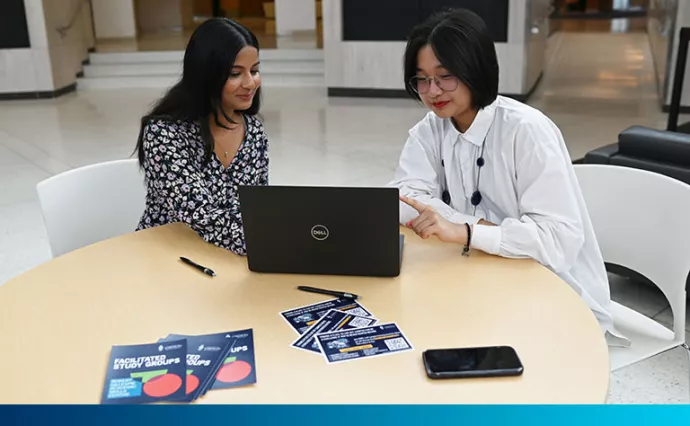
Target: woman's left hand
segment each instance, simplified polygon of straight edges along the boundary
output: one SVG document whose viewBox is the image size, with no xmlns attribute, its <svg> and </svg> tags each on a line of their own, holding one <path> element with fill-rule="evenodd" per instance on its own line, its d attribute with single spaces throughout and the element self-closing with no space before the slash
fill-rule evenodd
<svg viewBox="0 0 690 426">
<path fill-rule="evenodd" d="M 437 213 L 433 208 L 415 200 L 401 195 L 400 200 L 416 210 L 420 215 L 416 218 L 406 223 L 405 226 L 411 229 L 424 240 L 434 235 L 442 241 L 464 245 L 467 240 L 467 231 L 464 224 L 456 224 L 447 220 Z"/>
</svg>

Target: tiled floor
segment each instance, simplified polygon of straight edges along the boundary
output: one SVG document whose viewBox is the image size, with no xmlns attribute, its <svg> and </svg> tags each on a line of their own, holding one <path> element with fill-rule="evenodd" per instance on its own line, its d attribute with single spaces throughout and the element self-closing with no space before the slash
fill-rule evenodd
<svg viewBox="0 0 690 426">
<path fill-rule="evenodd" d="M 643 404 L 676 403 L 686 404 L 690 403 L 690 366 L 688 356 L 685 350 L 680 347 L 631 366 L 622 369 L 613 373 L 611 377 L 609 403 Z M 617 302 L 636 310 L 671 328 L 673 321 L 668 302 L 658 289 L 639 282 L 632 282 L 625 278 L 611 274 L 609 278 L 612 297 Z M 690 315 L 686 321 L 686 330 L 690 330 Z M 686 331 L 686 343 L 690 338 L 690 333 Z"/>
<path fill-rule="evenodd" d="M 609 20 L 601 19 L 559 19 L 551 20 L 551 26 L 553 30 L 559 30 L 571 32 L 595 32 L 616 33 L 643 32 L 647 31 L 647 18 L 618 18 Z"/>
<path fill-rule="evenodd" d="M 137 123 L 152 101 L 162 93 L 158 90 L 133 89 L 112 91 L 81 91 L 54 100 L 0 102 L 0 283 L 49 259 L 50 255 L 34 190 L 36 183 L 56 173 L 91 163 L 128 157 L 132 152 L 138 131 Z M 263 114 L 271 145 L 271 182 L 279 184 L 377 185 L 386 183 L 391 177 L 408 130 L 426 111 L 409 100 L 328 99 L 323 89 L 274 89 L 265 91 Z M 573 159 L 580 158 L 590 149 L 613 142 L 620 131 L 634 123 L 663 129 L 666 117 L 659 110 L 648 43 L 644 33 L 597 34 L 564 32 L 556 34 L 550 42 L 549 63 L 542 82 L 530 103 L 546 112 L 561 127 Z M 612 374 L 610 401 L 619 403 L 654 402 L 688 402 L 688 367 L 682 350 L 675 350 Z M 670 316 L 664 299 L 652 289 L 612 277 L 612 290 L 614 298 L 668 324 Z"/>
</svg>

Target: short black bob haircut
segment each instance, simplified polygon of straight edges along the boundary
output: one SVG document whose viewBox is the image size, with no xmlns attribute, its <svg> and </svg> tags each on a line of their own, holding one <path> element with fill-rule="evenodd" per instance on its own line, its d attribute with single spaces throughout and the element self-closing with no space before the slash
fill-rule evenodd
<svg viewBox="0 0 690 426">
<path fill-rule="evenodd" d="M 468 87 L 471 94 L 473 108 L 479 110 L 491 104 L 498 96 L 499 67 L 494 42 L 484 21 L 477 14 L 465 9 L 452 9 L 436 13 L 414 28 L 409 37 L 404 58 L 404 74 L 406 91 L 415 99 L 420 100 L 420 96 L 410 84 L 410 79 L 417 74 L 417 54 L 425 45 L 430 45 L 441 64 L 452 74 Z"/>
<path fill-rule="evenodd" d="M 222 92 L 230 74 L 237 55 L 243 47 L 251 46 L 259 50 L 259 43 L 254 34 L 243 26 L 229 19 L 223 18 L 212 18 L 201 24 L 192 34 L 184 55 L 182 77 L 153 107 L 141 120 L 136 150 L 142 168 L 145 160 L 143 133 L 149 121 L 157 119 L 191 121 L 198 122 L 204 144 L 204 162 L 210 161 L 214 148 L 214 142 L 210 129 L 208 117 L 213 116 L 216 125 L 222 126 L 218 115 L 222 115 L 229 123 L 235 123 L 228 115 L 232 111 L 224 111 L 222 107 Z M 238 112 L 251 116 L 259 114 L 261 99 L 261 88 L 257 88 L 252 104 L 247 110 Z"/>
</svg>

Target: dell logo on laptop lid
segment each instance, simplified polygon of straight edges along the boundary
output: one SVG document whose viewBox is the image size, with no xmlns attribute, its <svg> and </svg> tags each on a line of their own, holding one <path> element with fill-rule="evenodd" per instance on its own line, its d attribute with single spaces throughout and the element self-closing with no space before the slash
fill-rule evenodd
<svg viewBox="0 0 690 426">
<path fill-rule="evenodd" d="M 322 225 L 315 225 L 311 230 L 311 234 L 313 238 L 319 241 L 322 241 L 328 238 L 330 233 L 329 232 L 328 228 Z"/>
</svg>

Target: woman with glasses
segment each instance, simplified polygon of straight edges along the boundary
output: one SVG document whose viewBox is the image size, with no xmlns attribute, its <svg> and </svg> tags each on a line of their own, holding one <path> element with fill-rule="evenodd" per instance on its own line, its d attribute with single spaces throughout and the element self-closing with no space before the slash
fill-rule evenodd
<svg viewBox="0 0 690 426">
<path fill-rule="evenodd" d="M 238 194 L 238 185 L 268 185 L 268 141 L 257 115 L 260 105 L 259 45 L 255 36 L 243 26 L 224 18 L 215 18 L 202 23 L 192 35 L 185 52 L 182 77 L 142 120 L 137 145 L 139 161 L 144 171 L 147 189 L 146 206 L 137 230 L 177 222 L 185 223 L 207 241 L 243 256 L 246 250 Z"/>
<path fill-rule="evenodd" d="M 468 254 L 472 248 L 507 258 L 531 258 L 545 265 L 570 284 L 591 308 L 611 342 L 626 344 L 625 339 L 617 339 L 612 320 L 609 287 L 605 267 L 562 135 L 554 123 L 539 111 L 524 104 L 498 95 L 499 68 L 493 40 L 481 18 L 467 10 L 455 10 L 434 15 L 413 30 L 408 41 L 404 62 L 405 83 L 408 93 L 429 108 L 430 112 L 410 130 L 392 185 L 401 191 L 401 222 L 425 239 L 433 236 L 458 246 L 458 253 Z"/>
</svg>

